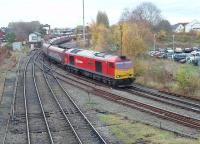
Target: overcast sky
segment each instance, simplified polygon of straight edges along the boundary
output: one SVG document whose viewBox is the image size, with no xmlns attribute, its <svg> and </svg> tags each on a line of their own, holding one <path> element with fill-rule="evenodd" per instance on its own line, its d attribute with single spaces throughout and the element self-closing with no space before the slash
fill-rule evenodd
<svg viewBox="0 0 200 144">
<path fill-rule="evenodd" d="M 37 20 L 44 24 L 48 23 L 53 27 L 74 27 L 82 24 L 82 0 L 0 0 L 0 27 L 7 26 L 9 22 L 22 21 L 32 21 Z M 162 12 L 162 16 L 170 21 L 172 24 L 180 22 L 189 22 L 195 19 L 200 21 L 200 4 L 199 0 L 146 0 L 151 2 L 155 4 Z M 98 10 L 105 11 L 109 18 L 111 24 L 117 23 L 124 8 L 133 9 L 139 4 L 145 1 L 145 0 L 85 0 L 85 23 L 88 24 L 93 20 L 95 20 Z"/>
</svg>

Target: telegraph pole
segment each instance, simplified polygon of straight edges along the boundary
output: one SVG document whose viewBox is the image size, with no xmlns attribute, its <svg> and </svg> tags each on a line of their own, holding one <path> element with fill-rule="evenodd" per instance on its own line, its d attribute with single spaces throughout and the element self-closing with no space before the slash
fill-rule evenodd
<svg viewBox="0 0 200 144">
<path fill-rule="evenodd" d="M 123 26 L 124 25 L 120 24 L 120 28 L 121 36 L 121 48 L 120 53 L 122 57 L 123 42 L 123 38 L 122 40 L 123 36 Z"/>
<path fill-rule="evenodd" d="M 173 36 L 173 52 L 175 48 L 174 45 L 174 41 L 175 35 L 173 34 L 172 38 Z"/>
<path fill-rule="evenodd" d="M 84 4 L 84 0 L 83 1 L 82 5 L 83 3 L 83 34 L 84 46 L 85 44 L 85 15 L 84 17 L 85 13 L 84 11 L 85 7 Z"/>
<path fill-rule="evenodd" d="M 154 34 L 154 52 L 156 49 L 156 34 Z"/>
</svg>

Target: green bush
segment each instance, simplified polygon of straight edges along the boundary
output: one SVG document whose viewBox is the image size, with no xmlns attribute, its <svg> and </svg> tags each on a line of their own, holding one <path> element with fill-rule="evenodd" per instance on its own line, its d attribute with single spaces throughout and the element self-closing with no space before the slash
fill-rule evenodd
<svg viewBox="0 0 200 144">
<path fill-rule="evenodd" d="M 199 89 L 200 85 L 199 75 L 198 71 L 194 68 L 193 68 L 190 66 L 185 65 L 180 67 L 179 68 L 176 75 L 176 80 L 180 89 L 183 90 L 184 93 L 192 95 Z"/>
<path fill-rule="evenodd" d="M 177 72 L 176 79 L 180 88 L 184 89 L 188 86 L 189 82 L 189 78 L 190 74 L 189 75 L 189 70 L 187 69 L 183 66 L 179 68 Z"/>
</svg>

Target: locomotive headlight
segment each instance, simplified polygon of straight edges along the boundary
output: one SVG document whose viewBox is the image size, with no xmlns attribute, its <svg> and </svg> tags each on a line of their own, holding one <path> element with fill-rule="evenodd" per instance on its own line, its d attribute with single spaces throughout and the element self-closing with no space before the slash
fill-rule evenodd
<svg viewBox="0 0 200 144">
<path fill-rule="evenodd" d="M 118 75 L 115 77 L 119 78 L 121 76 Z"/>
</svg>

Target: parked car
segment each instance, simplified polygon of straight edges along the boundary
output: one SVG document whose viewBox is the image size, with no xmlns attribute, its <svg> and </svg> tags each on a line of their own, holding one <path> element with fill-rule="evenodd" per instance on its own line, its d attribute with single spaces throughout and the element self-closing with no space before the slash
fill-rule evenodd
<svg viewBox="0 0 200 144">
<path fill-rule="evenodd" d="M 186 59 L 186 54 L 182 53 L 180 54 L 174 54 L 173 57 L 174 61 L 180 62 L 178 61 L 185 59 Z"/>
<path fill-rule="evenodd" d="M 159 52 L 157 51 L 150 51 L 149 54 L 151 56 L 153 56 L 157 53 Z"/>
<path fill-rule="evenodd" d="M 189 63 L 193 63 L 193 62 L 195 58 L 194 56 L 190 56 L 186 57 L 186 62 Z"/>
<path fill-rule="evenodd" d="M 171 59 L 173 59 L 173 56 L 174 52 L 173 51 L 171 52 L 167 52 L 166 54 L 166 58 Z"/>
<path fill-rule="evenodd" d="M 183 52 L 182 48 L 176 48 L 174 52 L 177 53 L 182 53 Z"/>
<path fill-rule="evenodd" d="M 167 54 L 164 52 L 160 52 L 159 55 L 156 56 L 159 58 L 167 58 Z"/>
<path fill-rule="evenodd" d="M 200 51 L 200 47 L 193 47 L 193 51 Z"/>
<path fill-rule="evenodd" d="M 193 61 L 193 65 L 198 66 L 200 66 L 200 57 L 196 57 Z"/>
<path fill-rule="evenodd" d="M 195 56 L 200 56 L 200 51 L 194 50 L 196 51 L 192 51 L 191 54 Z"/>
<path fill-rule="evenodd" d="M 193 50 L 193 48 L 185 48 L 184 47 L 183 52 L 187 53 L 191 53 Z"/>
<path fill-rule="evenodd" d="M 153 55 L 154 57 L 158 57 L 161 53 L 160 51 L 156 51 Z"/>
</svg>

